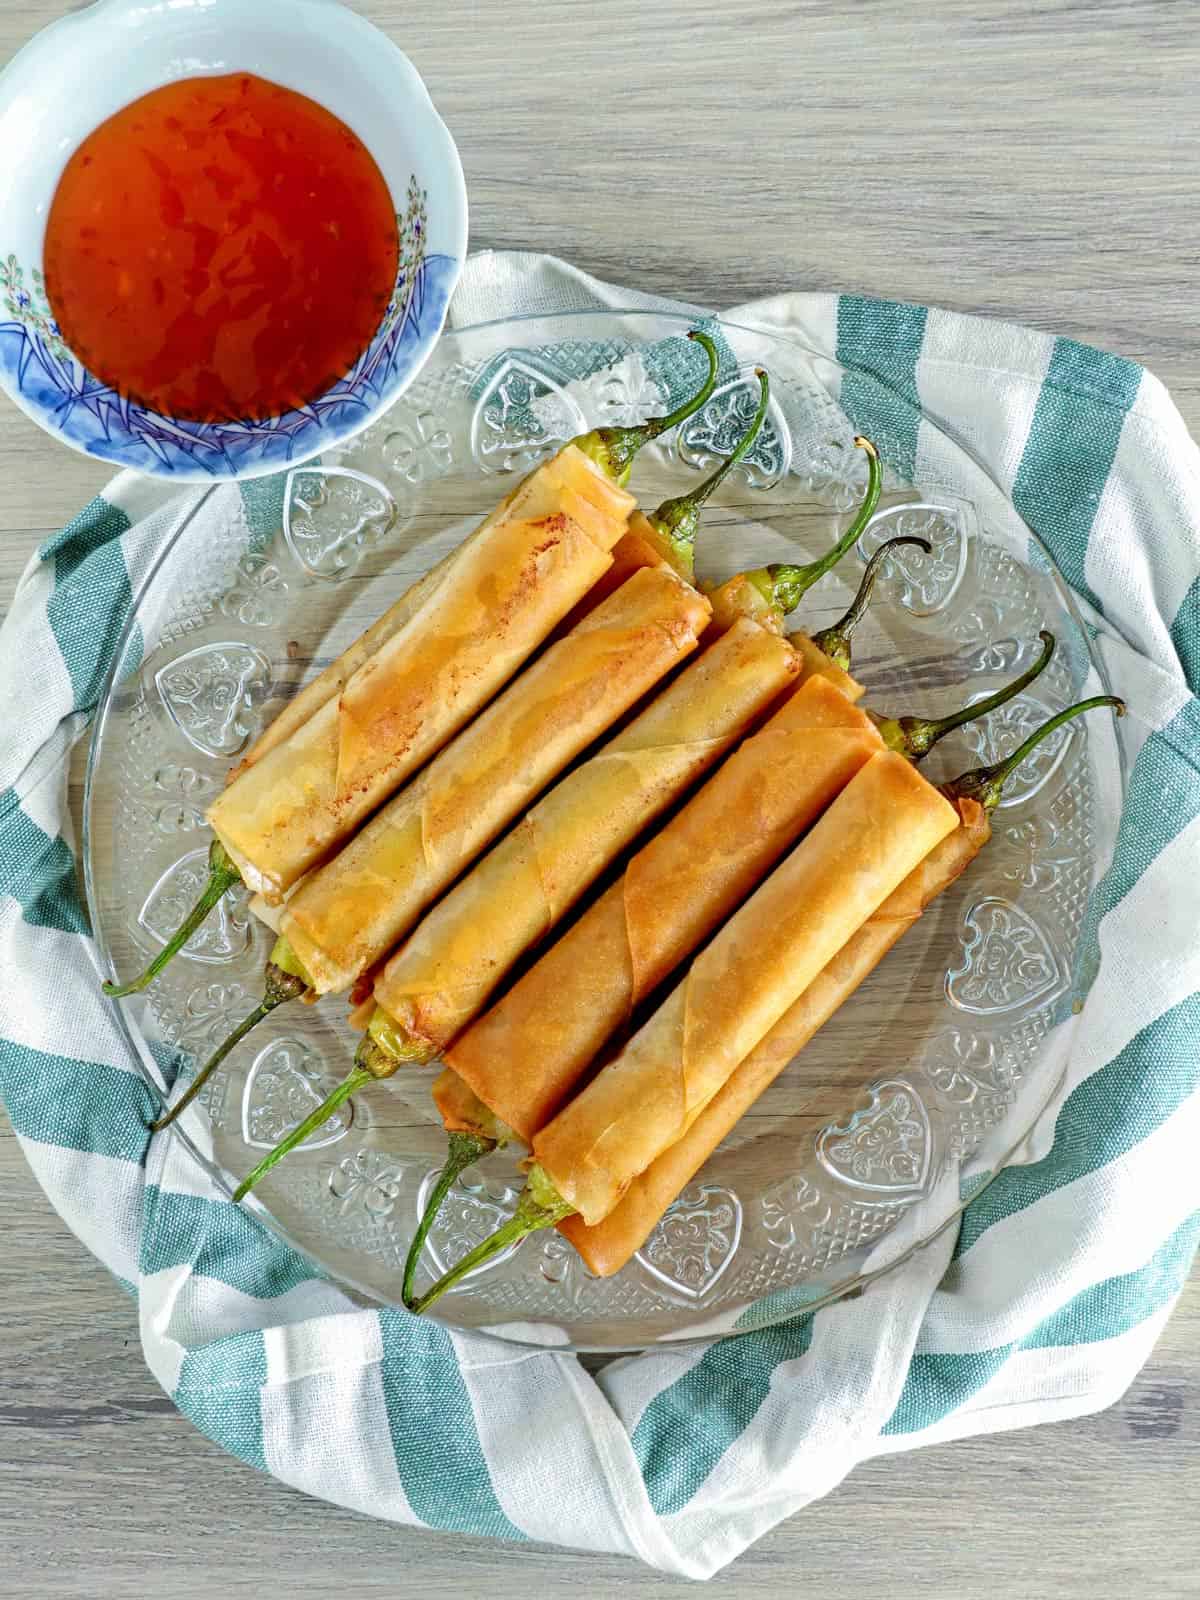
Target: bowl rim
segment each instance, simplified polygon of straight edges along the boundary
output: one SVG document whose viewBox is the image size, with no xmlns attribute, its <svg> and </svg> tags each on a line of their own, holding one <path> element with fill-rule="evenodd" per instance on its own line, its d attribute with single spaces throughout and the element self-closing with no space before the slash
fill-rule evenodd
<svg viewBox="0 0 1200 1600">
<path fill-rule="evenodd" d="M 159 460 L 148 447 L 135 463 L 121 444 L 109 445 L 106 427 L 102 438 L 80 439 L 65 429 L 76 403 L 53 408 L 28 396 L 20 379 L 25 367 L 18 359 L 16 376 L 0 361 L 0 387 L 24 414 L 54 440 L 78 454 L 170 484 L 246 482 L 311 461 L 323 450 L 344 444 L 373 423 L 419 375 L 440 339 L 467 255 L 469 211 L 464 172 L 456 142 L 414 63 L 388 33 L 338 0 L 300 0 L 303 6 L 314 9 L 323 27 L 332 25 L 361 51 L 384 49 L 389 71 L 396 73 L 400 92 L 396 101 L 415 125 L 426 171 L 424 189 L 438 207 L 438 227 L 449 247 L 422 258 L 417 282 L 397 319 L 385 314 L 356 364 L 394 339 L 398 345 L 392 373 L 355 415 L 347 417 L 345 404 L 337 421 L 326 422 L 312 413 L 313 432 L 294 454 L 262 460 L 259 452 L 237 463 L 221 451 L 217 434 L 209 463 Z M 0 72 L 0 103 L 14 93 L 24 70 L 53 71 L 53 62 L 39 59 L 71 40 L 72 52 L 85 50 L 89 28 L 123 26 L 129 16 L 146 30 L 185 26 L 196 4 L 170 13 L 129 0 L 92 0 L 90 5 L 53 20 L 27 40 Z M 264 9 L 283 0 L 207 0 L 201 10 L 206 21 L 221 10 L 261 22 Z M 197 430 L 211 427 L 245 435 L 236 418 L 212 425 L 184 422 L 138 407 L 153 426 L 198 438 Z M 309 415 L 301 408 L 253 425 L 261 432 L 262 450 L 280 441 L 280 424 Z M 62 341 L 88 395 L 117 395 L 88 370 Z M 51 165 L 55 188 L 71 151 L 63 149 Z M 183 77 L 215 76 L 233 69 L 226 65 L 178 74 Z M 23 269 L 43 269 L 41 251 L 19 264 Z M 313 400 L 313 404 L 340 399 L 336 386 Z M 398 210 L 403 206 L 394 184 L 385 179 Z M 405 335 L 411 327 L 415 335 L 405 347 Z M 11 331 L 24 326 L 19 322 L 6 324 Z M 113 401 L 115 412 L 130 409 Z M 354 368 L 338 384 L 354 377 Z"/>
<path fill-rule="evenodd" d="M 445 1316 L 440 1307 L 426 1313 L 426 1319 L 451 1333 L 491 1340 L 505 1350 L 609 1357 L 694 1348 L 720 1339 L 741 1338 L 816 1311 L 864 1289 L 905 1266 L 959 1222 L 966 1206 L 980 1196 L 1009 1166 L 1068 1078 L 1069 1062 L 1065 1063 L 1020 1128 L 1015 1127 L 995 1164 L 939 1224 L 878 1268 L 850 1273 L 817 1296 L 755 1323 L 723 1329 L 718 1333 L 693 1330 L 625 1346 L 568 1337 L 559 1343 L 524 1338 L 492 1327 L 468 1325 Z M 101 968 L 110 976 L 115 972 L 99 909 L 99 893 L 92 847 L 93 810 L 103 734 L 112 711 L 116 678 L 136 627 L 141 604 L 176 546 L 218 485 L 212 484 L 186 508 L 176 527 L 164 540 L 131 599 L 129 612 L 103 681 L 89 738 L 82 813 L 81 849 L 86 905 Z M 579 308 L 528 312 L 465 324 L 452 330 L 455 339 L 536 322 L 567 323 L 590 317 L 602 322 L 653 320 L 686 329 L 696 325 L 697 314 L 670 309 L 583 306 Z M 329 1267 L 275 1218 L 254 1193 L 241 1204 L 269 1233 L 313 1264 L 317 1272 L 369 1307 L 401 1309 L 400 1304 L 342 1270 Z M 1085 642 L 1089 661 L 1107 695 L 1113 692 L 1108 670 L 1084 623 L 1073 592 L 1045 542 L 1014 508 L 1014 513 L 1043 559 L 1059 599 Z M 753 335 L 794 349 L 842 374 L 865 371 L 809 344 L 804 338 L 749 321 L 705 313 L 705 320 L 720 328 Z M 156 1093 L 162 1092 L 148 1065 L 151 1054 L 127 1010 L 126 999 L 115 1004 L 118 1024 L 138 1071 Z M 179 1121 L 169 1128 L 225 1198 L 232 1200 L 235 1184 L 215 1159 L 205 1154 Z M 1122 740 L 1113 740 L 1121 802 L 1128 791 L 1128 762 Z M 995 477 L 967 443 L 957 438 L 954 443 L 992 483 Z"/>
</svg>

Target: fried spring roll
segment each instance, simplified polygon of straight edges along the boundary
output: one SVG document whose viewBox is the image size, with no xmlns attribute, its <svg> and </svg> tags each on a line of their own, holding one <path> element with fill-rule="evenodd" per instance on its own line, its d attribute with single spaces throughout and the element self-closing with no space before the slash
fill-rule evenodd
<svg viewBox="0 0 1200 1600">
<path fill-rule="evenodd" d="M 625 533 L 611 551 L 612 564 L 562 621 L 552 637 L 557 637 L 570 631 L 586 616 L 626 582 L 637 571 L 647 567 L 675 571 L 657 549 L 630 530 Z"/>
<path fill-rule="evenodd" d="M 402 596 L 314 679 L 294 696 L 264 730 L 229 773 L 226 782 L 231 782 L 294 733 L 328 701 L 339 696 L 349 681 L 374 653 L 405 627 L 437 589 L 456 552 L 452 550 L 433 568 L 409 587 Z M 469 536 L 469 541 L 478 538 L 484 529 L 480 528 Z"/>
<path fill-rule="evenodd" d="M 623 534 L 634 501 L 572 445 L 532 473 L 480 532 L 458 549 L 417 611 L 348 678 L 339 695 L 326 700 L 306 722 L 239 776 L 210 807 L 207 820 L 247 884 L 270 900 L 280 898 L 485 705 L 611 564 L 610 551 Z"/>
<path fill-rule="evenodd" d="M 524 672 L 326 865 L 311 874 L 283 908 L 279 927 L 319 994 L 347 989 L 368 968 L 382 960 L 434 899 L 565 767 L 695 648 L 708 610 L 696 592 L 667 568 L 640 569 Z"/>
<path fill-rule="evenodd" d="M 443 1057 L 495 1115 L 527 1142 L 559 1111 L 605 1043 L 627 1023 L 635 1008 L 734 910 L 875 753 L 884 747 L 872 722 L 821 676 L 811 679 L 741 746 L 675 818 L 632 859 L 624 874 L 493 1008 L 469 1027 Z M 436 1103 L 459 1097 L 444 1072 L 433 1092 Z"/>
<path fill-rule="evenodd" d="M 546 935 L 619 853 L 723 756 L 798 673 L 796 654 L 784 642 L 744 619 L 709 648 L 608 745 L 563 780 L 431 911 L 376 979 L 374 997 L 385 1018 L 430 1060 L 480 1011 L 517 959 Z"/>
<path fill-rule="evenodd" d="M 676 1141 L 811 982 L 918 864 L 960 823 L 956 809 L 901 756 L 885 750 L 870 759 L 786 860 L 733 917 L 694 962 L 688 974 L 618 1056 L 533 1140 L 533 1157 L 563 1199 L 591 1225 L 602 1221 L 616 1206 L 634 1179 Z"/>
<path fill-rule="evenodd" d="M 578 1215 L 558 1224 L 594 1274 L 607 1277 L 621 1270 L 646 1241 L 667 1208 L 689 1184 L 739 1120 L 860 985 L 933 900 L 964 871 L 991 836 L 988 814 L 974 799 L 957 801 L 962 823 L 923 860 L 833 958 L 745 1060 L 715 1097 L 696 1115 L 682 1136 L 633 1180 L 615 1209 L 602 1221 L 589 1228 Z M 464 1094 L 446 1090 L 446 1102 L 455 1127 L 470 1127 L 471 1107 Z"/>
<path fill-rule="evenodd" d="M 756 583 L 754 573 L 739 573 L 709 593 L 714 608 L 709 636 L 715 636 L 739 617 L 749 617 L 769 631 L 783 634 L 787 612 Z M 800 657 L 806 678 L 816 675 L 825 676 L 853 704 L 865 694 L 865 688 L 803 632 L 798 630 L 787 636 Z M 636 520 L 640 513 L 635 513 L 630 525 L 630 536 L 636 536 Z"/>
</svg>

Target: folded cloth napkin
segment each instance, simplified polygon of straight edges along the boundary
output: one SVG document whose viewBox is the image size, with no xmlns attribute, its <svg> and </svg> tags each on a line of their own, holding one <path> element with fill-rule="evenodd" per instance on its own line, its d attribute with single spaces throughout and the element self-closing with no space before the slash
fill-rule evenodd
<svg viewBox="0 0 1200 1600">
<path fill-rule="evenodd" d="M 574 1357 L 507 1347 L 390 1310 L 362 1309 L 214 1189 L 175 1139 L 145 1134 L 156 1100 L 129 1058 L 98 985 L 66 803 L 67 754 L 87 724 L 131 599 L 164 537 L 196 502 L 126 473 L 32 559 L 0 637 L 0 935 L 8 978 L 0 1002 L 0 1092 L 31 1167 L 64 1219 L 136 1298 L 146 1361 L 183 1412 L 230 1452 L 306 1492 L 394 1521 L 629 1554 L 669 1573 L 707 1578 L 782 1518 L 832 1489 L 858 1461 L 884 1451 L 1086 1413 L 1115 1401 L 1146 1359 L 1189 1270 L 1200 1226 L 1194 1152 L 1200 1140 L 1200 702 L 1200 455 L 1161 384 L 1130 361 L 1014 326 L 858 297 L 790 294 L 738 309 L 737 319 L 796 333 L 859 374 L 843 379 L 839 401 L 859 429 L 888 439 L 894 465 L 919 484 L 928 469 L 969 499 L 985 491 L 981 465 L 1053 551 L 1131 712 L 1122 725 L 1132 777 L 1115 857 L 1092 899 L 1084 933 L 1100 971 L 1072 1039 L 1065 1086 L 1012 1165 L 966 1209 L 962 1224 L 857 1297 L 760 1332 L 619 1361 L 593 1380 Z M 517 312 L 664 304 L 603 284 L 542 255 L 481 254 L 470 261 L 452 311 L 459 325 Z M 197 514 L 277 524 L 281 488 L 273 482 L 219 489 Z"/>
</svg>

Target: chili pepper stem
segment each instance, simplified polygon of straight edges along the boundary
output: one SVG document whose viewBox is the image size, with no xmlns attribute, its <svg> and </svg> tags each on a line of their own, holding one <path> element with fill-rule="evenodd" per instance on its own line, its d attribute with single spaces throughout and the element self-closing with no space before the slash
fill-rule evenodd
<svg viewBox="0 0 1200 1600">
<path fill-rule="evenodd" d="M 218 840 L 214 840 L 209 850 L 209 874 L 205 887 L 196 903 L 167 943 L 138 977 L 122 985 L 107 981 L 101 986 L 105 995 L 114 1000 L 144 991 L 184 946 L 227 892 L 242 881 L 240 873 Z"/>
<path fill-rule="evenodd" d="M 374 1080 L 373 1075 L 365 1069 L 356 1067 L 350 1073 L 315 1110 L 277 1144 L 242 1182 L 234 1193 L 233 1200 L 238 1203 L 287 1155 L 327 1122 L 330 1118 L 351 1095 Z"/>
<path fill-rule="evenodd" d="M 451 1188 L 459 1176 L 477 1161 L 495 1149 L 498 1141 L 481 1134 L 451 1131 L 448 1136 L 448 1150 L 447 1157 L 423 1210 L 406 1258 L 402 1283 L 402 1300 L 406 1307 L 414 1310 L 413 1285 L 416 1269 L 430 1231 Z"/>
<path fill-rule="evenodd" d="M 994 810 L 1001 798 L 1005 782 L 1042 742 L 1070 720 L 1095 709 L 1110 708 L 1120 717 L 1126 714 L 1126 703 L 1117 696 L 1099 696 L 1072 705 L 1048 719 L 1007 757 L 991 765 L 966 772 L 942 786 L 940 791 L 951 801 L 967 798 L 975 799 L 988 812 Z"/>
<path fill-rule="evenodd" d="M 262 1001 L 222 1042 L 193 1080 L 184 1094 L 169 1110 L 149 1125 L 151 1132 L 159 1132 L 169 1126 L 191 1105 L 213 1074 L 237 1044 L 278 1007 L 301 996 L 309 986 L 307 978 L 283 970 L 272 961 L 267 964 L 265 993 Z"/>
<path fill-rule="evenodd" d="M 812 635 L 812 642 L 845 671 L 850 671 L 852 656 L 851 638 L 869 605 L 882 563 L 892 551 L 903 546 L 918 547 L 927 555 L 932 554 L 932 545 L 922 537 L 905 535 L 888 540 L 877 549 L 868 561 L 858 590 L 848 610 L 835 624 Z"/>
<path fill-rule="evenodd" d="M 866 494 L 857 514 L 843 535 L 823 556 L 812 562 L 800 565 L 776 564 L 766 569 L 772 588 L 774 599 L 785 615 L 794 610 L 805 593 L 840 562 L 862 535 L 874 514 L 882 489 L 882 466 L 875 446 L 866 437 L 856 436 L 853 443 L 866 452 L 868 459 L 868 484 Z"/>
<path fill-rule="evenodd" d="M 755 371 L 760 383 L 760 399 L 752 422 L 732 453 L 725 459 L 713 474 L 689 494 L 664 501 L 647 520 L 664 541 L 668 555 L 679 572 L 690 581 L 694 576 L 694 548 L 702 507 L 736 464 L 743 459 L 757 438 L 767 413 L 770 391 L 768 374 L 760 368 Z"/>
<path fill-rule="evenodd" d="M 534 1232 L 553 1226 L 573 1213 L 574 1208 L 556 1195 L 546 1201 L 538 1201 L 532 1187 L 528 1186 L 522 1191 L 514 1216 L 465 1256 L 409 1307 L 414 1313 L 421 1314 L 475 1269 Z"/>
<path fill-rule="evenodd" d="M 1049 664 L 1056 648 L 1055 637 L 1044 629 L 1039 635 L 1043 650 L 1036 661 L 1013 681 L 982 700 L 970 704 L 942 718 L 928 719 L 909 716 L 876 719 L 876 724 L 886 744 L 911 761 L 918 762 L 947 734 L 960 726 L 977 720 L 1010 701 L 1037 679 Z"/>
<path fill-rule="evenodd" d="M 691 417 L 705 405 L 715 390 L 720 358 L 714 341 L 701 330 L 692 329 L 687 337 L 702 346 L 709 360 L 709 372 L 704 382 L 694 395 L 668 414 L 632 427 L 599 428 L 577 438 L 574 443 L 622 487 L 628 482 L 634 458 L 644 445 Z"/>
</svg>

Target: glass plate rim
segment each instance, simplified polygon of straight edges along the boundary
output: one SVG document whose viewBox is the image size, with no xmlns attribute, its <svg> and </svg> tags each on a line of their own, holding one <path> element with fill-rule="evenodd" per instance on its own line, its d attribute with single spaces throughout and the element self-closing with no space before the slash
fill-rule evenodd
<svg viewBox="0 0 1200 1600">
<path fill-rule="evenodd" d="M 451 1333 L 488 1340 L 503 1348 L 551 1354 L 601 1355 L 615 1360 L 621 1353 L 696 1348 L 724 1338 L 739 1338 L 815 1312 L 863 1290 L 900 1269 L 959 1222 L 968 1205 L 982 1195 L 1009 1165 L 1062 1086 L 1067 1070 L 1065 1066 L 990 1172 L 939 1224 L 893 1259 L 871 1271 L 855 1271 L 803 1306 L 743 1328 L 733 1327 L 718 1334 L 687 1332 L 621 1348 L 572 1339 L 550 1346 L 485 1328 L 467 1327 L 432 1311 L 426 1318 Z M 156 552 L 131 600 L 129 613 L 104 676 L 89 737 L 83 801 L 81 847 L 86 908 L 102 972 L 113 974 L 111 954 L 98 911 L 98 892 L 92 847 L 92 818 L 100 750 L 113 703 L 113 689 L 143 603 L 170 556 L 208 500 L 228 483 L 206 485 Z M 447 323 L 437 343 L 524 324 L 576 321 L 580 318 L 654 320 L 689 328 L 703 321 L 789 346 L 843 373 L 861 373 L 887 388 L 886 380 L 874 369 L 844 362 L 791 333 L 701 310 L 678 311 L 668 308 L 587 306 L 523 313 L 452 326 Z M 268 1233 L 312 1263 L 316 1276 L 334 1283 L 370 1307 L 400 1309 L 399 1301 L 384 1297 L 343 1270 L 328 1268 L 251 1194 L 241 1205 Z M 1112 693 L 1109 675 L 1079 611 L 1076 598 L 1044 540 L 1014 509 L 1032 544 L 1041 552 L 1057 595 L 1085 641 L 1088 657 L 1105 693 Z M 169 1131 L 230 1202 L 236 1185 L 215 1160 L 205 1155 L 178 1122 Z M 119 1029 L 142 1080 L 157 1093 L 162 1092 L 147 1066 L 145 1048 L 122 1000 L 115 1005 Z M 963 452 L 1011 506 L 1011 499 L 970 445 L 951 435 L 922 409 L 921 417 Z M 1124 743 L 1114 740 L 1120 793 L 1123 801 L 1129 784 Z M 306 463 L 294 462 L 287 471 Z"/>
</svg>

